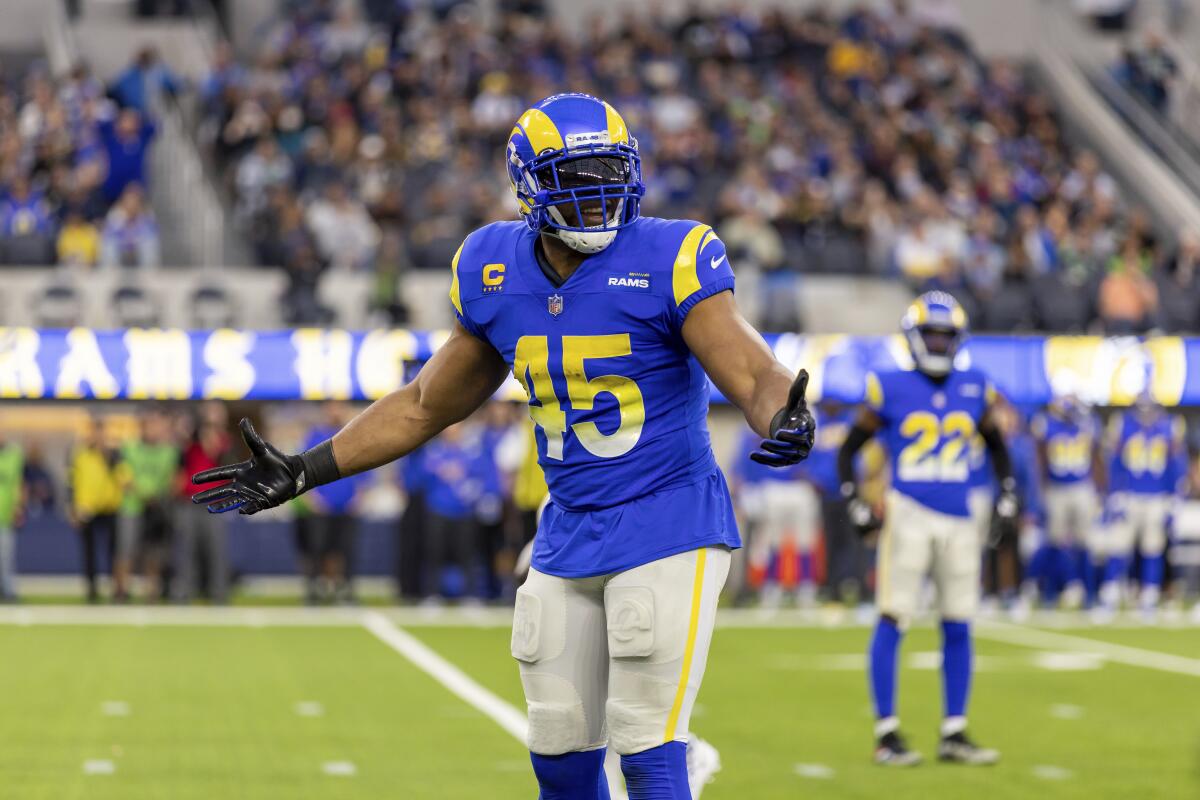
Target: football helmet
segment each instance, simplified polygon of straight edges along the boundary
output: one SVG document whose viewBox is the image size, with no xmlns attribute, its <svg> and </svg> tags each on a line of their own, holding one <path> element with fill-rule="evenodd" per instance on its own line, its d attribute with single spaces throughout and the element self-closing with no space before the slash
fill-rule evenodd
<svg viewBox="0 0 1200 800">
<path fill-rule="evenodd" d="M 507 146 L 507 167 L 520 212 L 532 231 L 552 233 L 575 251 L 592 255 L 610 246 L 618 231 L 637 219 L 645 188 L 641 178 L 641 164 L 636 140 L 631 136 L 622 118 L 611 105 L 588 94 L 572 93 L 549 96 L 525 112 L 511 131 Z"/>
<path fill-rule="evenodd" d="M 945 377 L 953 369 L 955 357 L 960 347 L 967 337 L 967 317 L 961 306 L 951 295 L 940 291 L 932 291 L 921 295 L 908 308 L 901 321 L 901 327 L 917 369 L 927 375 L 937 378 Z"/>
</svg>

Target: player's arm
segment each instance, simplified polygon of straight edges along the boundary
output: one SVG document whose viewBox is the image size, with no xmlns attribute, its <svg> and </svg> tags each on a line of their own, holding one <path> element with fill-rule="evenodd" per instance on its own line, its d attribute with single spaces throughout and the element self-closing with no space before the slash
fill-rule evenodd
<svg viewBox="0 0 1200 800">
<path fill-rule="evenodd" d="M 988 544 L 998 545 L 1000 541 L 1016 534 L 1020 506 L 1016 480 L 1011 459 L 1003 433 L 995 419 L 995 412 L 1001 399 L 992 399 L 979 424 L 978 431 L 989 453 L 1000 490 L 995 502 L 994 513 L 997 524 L 993 527 L 997 537 Z M 989 387 L 989 394 L 995 394 Z"/>
<path fill-rule="evenodd" d="M 883 426 L 883 418 L 870 406 L 861 409 L 840 448 L 837 457 L 837 471 L 842 498 L 847 502 L 847 512 L 851 522 L 860 533 L 864 535 L 879 528 L 880 522 L 868 503 L 861 498 L 858 493 L 855 464 L 858 453 L 875 435 Z M 877 380 L 873 375 L 868 377 L 868 404 L 872 403 L 872 395 L 871 381 L 877 381 L 874 385 L 878 386 Z"/>
<path fill-rule="evenodd" d="M 732 291 L 722 291 L 697 303 L 691 310 L 683 324 L 682 331 L 685 341 L 714 383 L 729 400 L 741 410 L 750 426 L 760 436 L 772 438 L 771 423 L 777 414 L 787 403 L 789 391 L 795 378 L 776 358 L 759 333 L 747 322 L 738 309 Z"/>
<path fill-rule="evenodd" d="M 507 368 L 502 358 L 492 347 L 457 324 L 447 342 L 425 364 L 414 381 L 375 402 L 330 439 L 298 455 L 286 455 L 260 438 L 247 419 L 239 424 L 253 457 L 246 461 L 193 475 L 193 483 L 228 480 L 224 485 L 196 494 L 192 502 L 207 504 L 210 513 L 239 509 L 246 515 L 275 506 L 316 486 L 373 468 L 408 454 L 450 425 L 467 417 L 492 395 L 504 379 Z"/>
</svg>

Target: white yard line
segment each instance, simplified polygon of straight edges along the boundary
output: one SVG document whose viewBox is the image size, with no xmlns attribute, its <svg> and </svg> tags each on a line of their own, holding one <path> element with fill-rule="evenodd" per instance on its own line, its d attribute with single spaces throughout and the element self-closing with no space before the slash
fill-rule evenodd
<svg viewBox="0 0 1200 800">
<path fill-rule="evenodd" d="M 1044 650 L 1066 650 L 1099 655 L 1110 661 L 1160 671 L 1200 677 L 1200 660 L 1162 652 L 1112 643 L 1092 638 L 1037 629 L 1015 624 L 992 621 L 975 626 L 975 632 L 980 638 Z"/>
<path fill-rule="evenodd" d="M 361 615 L 362 625 L 372 634 L 461 699 L 491 719 L 503 729 L 524 744 L 528 725 L 525 715 L 514 706 L 482 686 L 456 666 L 410 634 L 398 627 L 382 614 L 373 610 Z"/>
<path fill-rule="evenodd" d="M 524 746 L 527 739 L 528 722 L 526 716 L 517 708 L 481 685 L 444 657 L 396 625 L 385 615 L 377 611 L 369 611 L 362 614 L 362 624 L 372 634 L 458 697 L 495 722 Z M 627 800 L 618 766 L 614 775 L 611 758 L 605 765 L 613 800 Z"/>
<path fill-rule="evenodd" d="M 330 776 L 345 777 L 354 777 L 357 773 L 357 766 L 352 762 L 341 760 L 324 762 L 321 766 L 322 773 Z"/>
</svg>

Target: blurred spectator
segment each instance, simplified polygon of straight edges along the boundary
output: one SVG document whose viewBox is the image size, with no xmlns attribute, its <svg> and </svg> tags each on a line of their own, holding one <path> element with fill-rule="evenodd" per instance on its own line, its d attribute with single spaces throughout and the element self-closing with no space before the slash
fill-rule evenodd
<svg viewBox="0 0 1200 800">
<path fill-rule="evenodd" d="M 55 508 L 56 496 L 55 484 L 45 463 L 42 448 L 35 439 L 26 449 L 23 470 L 23 478 L 26 495 L 26 501 L 24 508 L 26 518 L 36 517 L 52 513 Z"/>
<path fill-rule="evenodd" d="M 1168 112 L 1171 88 L 1179 71 L 1178 62 L 1168 49 L 1162 35 L 1154 29 L 1145 33 L 1142 45 L 1138 47 L 1130 46 L 1123 48 L 1120 60 L 1113 70 L 1115 78 L 1160 114 Z"/>
<path fill-rule="evenodd" d="M 341 604 L 354 602 L 353 572 L 354 541 L 357 527 L 356 500 L 364 486 L 367 473 L 361 473 L 316 487 L 307 497 L 310 508 L 301 553 L 302 564 L 305 568 L 306 585 L 305 596 L 309 604 L 332 600 Z M 352 413 L 343 402 L 329 401 L 322 409 L 324 420 L 309 432 L 302 449 L 307 450 L 332 437 L 352 418 Z"/>
<path fill-rule="evenodd" d="M 67 211 L 57 239 L 57 256 L 60 264 L 84 266 L 93 266 L 98 262 L 101 240 L 99 231 L 95 225 L 84 217 L 80 209 L 71 206 Z"/>
<path fill-rule="evenodd" d="M 425 547 L 426 562 L 433 597 L 456 595 L 474 599 L 480 598 L 482 589 L 473 578 L 476 571 L 478 533 L 475 518 L 475 505 L 481 494 L 477 453 L 472 449 L 465 423 L 458 423 L 451 426 L 425 447 L 424 466 L 426 472 L 427 502 L 429 511 Z"/>
<path fill-rule="evenodd" d="M 1106 333 L 1110 335 L 1131 335 L 1145 332 L 1153 324 L 1158 305 L 1158 292 L 1153 282 L 1149 279 L 1147 258 L 1135 237 L 1127 236 L 1124 241 L 1120 253 L 1111 258 L 1107 273 L 1101 282 L 1099 292 L 1099 314 Z"/>
<path fill-rule="evenodd" d="M 97 582 L 97 547 L 105 546 L 111 566 L 116 544 L 115 516 L 122 496 L 116 473 L 117 454 L 110 442 L 105 441 L 101 420 L 92 418 L 71 457 L 68 482 L 71 494 L 69 516 L 79 530 L 83 547 L 83 569 L 89 604 L 99 601 Z M 114 585 L 114 597 L 122 596 L 126 588 L 124 585 Z"/>
<path fill-rule="evenodd" d="M 501 581 L 509 577 L 519 548 L 507 548 L 504 526 L 506 499 L 511 493 L 511 474 L 502 449 L 511 444 L 511 435 L 521 436 L 514 423 L 510 403 L 493 400 L 483 406 L 475 433 L 478 439 L 477 444 L 478 473 L 480 482 L 480 493 L 475 502 L 475 520 L 478 526 L 479 541 L 478 548 L 483 558 L 484 578 L 483 596 L 490 599 L 501 597 Z"/>
<path fill-rule="evenodd" d="M 1171 332 L 1194 333 L 1200 332 L 1200 236 L 1188 229 L 1179 233 L 1177 249 L 1164 263 L 1158 272 L 1157 281 L 1158 295 L 1160 300 L 1163 327 Z"/>
<path fill-rule="evenodd" d="M 110 89 L 110 94 L 123 108 L 135 110 L 144 116 L 152 113 L 161 94 L 178 95 L 183 87 L 183 83 L 161 60 L 155 47 L 147 46 L 139 51 L 134 61 L 116 77 Z"/>
<path fill-rule="evenodd" d="M 426 597 L 428 593 L 423 576 L 426 543 L 429 539 L 426 530 L 428 518 L 427 492 L 428 486 L 428 473 L 425 467 L 426 447 L 421 447 L 401 459 L 398 465 L 398 477 L 406 497 L 405 507 L 397 528 L 396 566 L 397 594 L 401 600 L 414 601 Z"/>
<path fill-rule="evenodd" d="M 103 185 L 103 193 L 108 202 L 116 202 L 130 184 L 146 185 L 146 170 L 145 165 L 148 149 L 156 131 L 155 125 L 136 110 L 129 107 L 120 111 L 116 118 L 100 121 L 98 131 L 108 158 L 108 169 Z"/>
<path fill-rule="evenodd" d="M 139 185 L 131 184 L 124 190 L 119 201 L 108 213 L 102 233 L 100 249 L 101 266 L 120 266 L 155 267 L 160 265 L 160 243 L 158 227 L 152 212 L 145 205 L 143 193 Z"/>
<path fill-rule="evenodd" d="M 49 207 L 43 194 L 31 189 L 28 178 L 19 174 L 12 182 L 0 205 L 0 235 L 7 237 L 35 235 L 49 238 L 53 235 L 54 226 Z"/>
<path fill-rule="evenodd" d="M 123 492 L 117 523 L 117 541 L 114 574 L 124 576 L 118 583 L 125 586 L 140 558 L 145 597 L 152 600 L 160 598 L 162 570 L 170 543 L 170 502 L 179 468 L 180 452 L 171 439 L 167 421 L 162 414 L 151 411 L 140 417 L 140 435 L 122 444 L 117 472 Z"/>
<path fill-rule="evenodd" d="M 269 136 L 260 139 L 253 152 L 240 162 L 236 175 L 236 182 L 239 200 L 239 213 L 247 218 L 263 210 L 267 201 L 267 189 L 278 186 L 286 187 L 290 184 L 293 174 L 291 161 L 281 152 L 275 139 Z"/>
<path fill-rule="evenodd" d="M 0 603 L 13 602 L 17 600 L 15 536 L 17 528 L 22 524 L 26 493 L 23 477 L 23 451 L 16 442 L 6 441 L 4 430 L 0 429 Z"/>
<path fill-rule="evenodd" d="M 1073 4 L 1078 13 L 1088 16 L 1097 28 L 1108 31 L 1122 31 L 1127 28 L 1131 14 L 1136 5 L 1137 0 L 1073 0 Z"/>
<path fill-rule="evenodd" d="M 347 268 L 367 266 L 375 252 L 380 236 L 379 230 L 361 203 L 348 195 L 345 185 L 339 181 L 333 181 L 326 186 L 323 199 L 313 202 L 308 209 L 306 220 L 315 237 L 319 254 L 333 266 Z"/>
<path fill-rule="evenodd" d="M 230 441 L 224 426 L 202 418 L 197 424 L 188 446 L 184 449 L 177 485 L 181 498 L 174 550 L 174 572 L 171 592 L 173 601 L 187 603 L 201 591 L 201 571 L 207 582 L 207 596 L 214 603 L 225 603 L 228 599 L 229 562 L 225 515 L 201 513 L 189 500 L 197 492 L 220 485 L 220 481 L 197 485 L 191 484 L 190 475 L 225 464 L 230 451 Z"/>
</svg>

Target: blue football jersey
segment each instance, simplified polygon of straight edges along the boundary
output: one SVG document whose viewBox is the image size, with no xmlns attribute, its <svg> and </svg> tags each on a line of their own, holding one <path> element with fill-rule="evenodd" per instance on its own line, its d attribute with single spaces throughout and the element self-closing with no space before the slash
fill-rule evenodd
<svg viewBox="0 0 1200 800">
<path fill-rule="evenodd" d="M 868 374 L 866 381 L 866 404 L 882 419 L 883 427 L 879 434 L 889 454 L 892 488 L 938 512 L 961 517 L 969 517 L 967 497 L 970 489 L 980 484 L 972 476 L 972 451 L 976 444 L 978 426 L 994 396 L 992 385 L 979 370 L 971 369 L 954 369 L 944 381 L 937 382 L 918 371 L 901 369 Z"/>
<path fill-rule="evenodd" d="M 586 259 L 564 283 L 556 286 L 541 269 L 535 254 L 536 234 L 523 222 L 497 222 L 470 234 L 455 258 L 450 296 L 461 325 L 496 349 L 525 389 L 551 499 L 536 536 L 532 565 L 540 571 L 564 577 L 580 577 L 624 570 L 679 552 L 718 544 L 740 546 L 728 489 L 712 453 L 706 419 L 709 403 L 708 378 L 682 338 L 683 321 L 697 302 L 735 286 L 724 245 L 707 224 L 644 217 L 624 228 L 608 248 Z"/>
<path fill-rule="evenodd" d="M 1093 454 L 1098 432 L 1098 425 L 1094 417 L 1089 414 L 1064 416 L 1049 412 L 1040 412 L 1031 420 L 1031 432 L 1039 443 L 1044 446 L 1047 476 L 1051 484 L 1071 484 L 1090 480 L 1092 476 Z"/>
<path fill-rule="evenodd" d="M 1130 410 L 1113 417 L 1109 431 L 1110 461 L 1110 490 L 1114 492 L 1128 492 L 1138 494 L 1168 494 L 1176 491 L 1176 484 L 1186 472 L 1186 456 L 1184 442 L 1185 430 L 1182 418 L 1162 413 L 1147 421 L 1142 420 L 1136 411 Z"/>
</svg>

